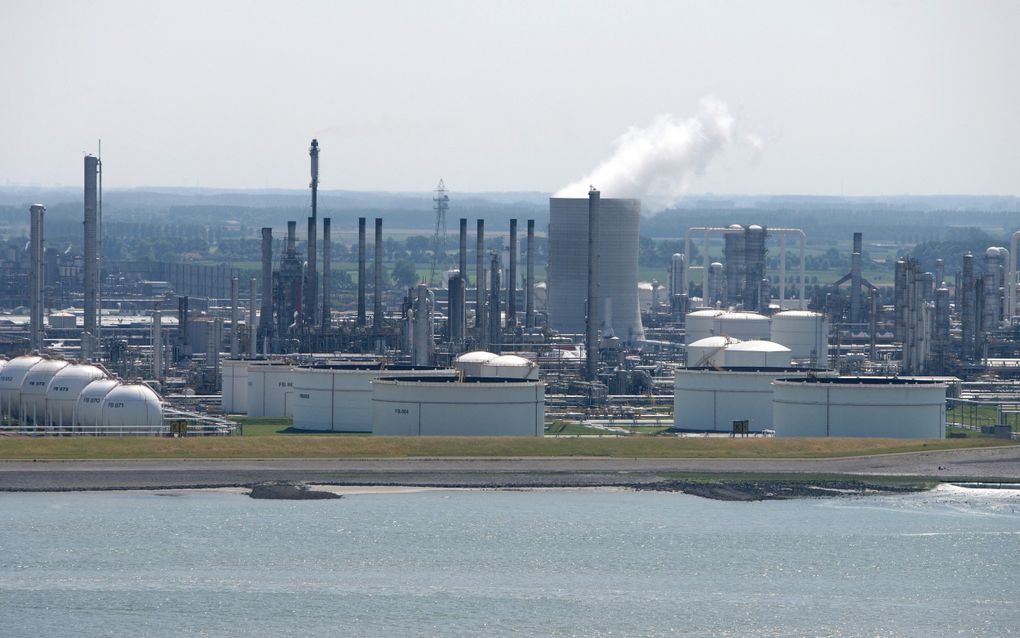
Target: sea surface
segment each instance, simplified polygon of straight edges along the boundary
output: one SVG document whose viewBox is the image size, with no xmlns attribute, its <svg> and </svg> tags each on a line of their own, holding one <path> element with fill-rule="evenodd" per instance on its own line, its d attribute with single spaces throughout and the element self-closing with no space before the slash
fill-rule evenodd
<svg viewBox="0 0 1020 638">
<path fill-rule="evenodd" d="M 1020 491 L 944 487 L 930 493 L 754 503 L 718 502 L 680 494 L 601 490 L 443 491 L 356 494 L 329 501 L 257 501 L 238 493 L 213 492 L 0 493 L 0 637 L 56 636 L 590 636 L 1006 636 L 1020 633 Z"/>
</svg>

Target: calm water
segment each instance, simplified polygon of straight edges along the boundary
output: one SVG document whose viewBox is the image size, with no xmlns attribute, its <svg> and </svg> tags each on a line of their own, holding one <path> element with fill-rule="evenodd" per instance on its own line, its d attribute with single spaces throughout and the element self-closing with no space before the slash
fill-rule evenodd
<svg viewBox="0 0 1020 638">
<path fill-rule="evenodd" d="M 1020 632 L 1020 492 L 945 488 L 933 493 L 886 497 L 758 503 L 724 503 L 676 494 L 597 491 L 478 492 L 456 491 L 356 495 L 333 501 L 256 501 L 234 493 L 163 493 L 0 494 L 0 635 L 5 636 L 424 636 L 1004 636 Z"/>
</svg>

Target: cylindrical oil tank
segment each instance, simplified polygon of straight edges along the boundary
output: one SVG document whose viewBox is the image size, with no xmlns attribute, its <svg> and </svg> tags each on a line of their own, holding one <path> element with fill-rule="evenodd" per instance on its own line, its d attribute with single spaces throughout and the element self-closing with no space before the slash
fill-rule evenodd
<svg viewBox="0 0 1020 638">
<path fill-rule="evenodd" d="M 28 372 L 44 358 L 34 355 L 25 355 L 9 360 L 0 373 L 0 414 L 6 417 L 15 418 L 20 417 L 21 395 L 21 386 Z"/>
<path fill-rule="evenodd" d="M 773 428 L 773 381 L 778 378 L 791 378 L 803 373 L 792 369 L 763 371 L 748 370 L 678 369 L 676 373 L 674 384 L 674 427 L 682 430 L 732 432 L 732 422 L 736 420 L 749 420 L 750 431 L 759 431 Z"/>
<path fill-rule="evenodd" d="M 692 343 L 686 347 L 686 360 L 688 368 L 711 367 L 721 367 L 725 365 L 725 351 L 727 347 L 741 342 L 737 339 L 723 336 L 710 336 Z"/>
<path fill-rule="evenodd" d="M 222 406 L 225 413 L 230 414 L 246 414 L 248 409 L 248 362 L 243 360 L 235 360 L 229 359 L 222 361 Z"/>
<path fill-rule="evenodd" d="M 74 422 L 75 409 L 79 396 L 84 389 L 95 380 L 106 378 L 106 373 L 98 367 L 90 365 L 71 364 L 58 371 L 53 377 L 46 389 L 46 425 L 56 427 L 71 427 Z"/>
<path fill-rule="evenodd" d="M 22 383 L 20 398 L 20 419 L 22 423 L 40 425 L 45 424 L 46 410 L 46 391 L 49 384 L 57 373 L 69 366 L 69 362 L 56 359 L 45 359 L 32 367 L 26 374 Z"/>
<path fill-rule="evenodd" d="M 500 356 L 486 351 L 472 351 L 461 355 L 457 357 L 454 363 L 454 367 L 458 370 L 462 371 L 465 376 L 470 376 L 474 377 L 483 376 L 482 371 L 482 366 L 489 361 Z"/>
<path fill-rule="evenodd" d="M 73 423 L 76 428 L 87 428 L 94 429 L 102 426 L 102 415 L 103 401 L 109 392 L 121 384 L 118 380 L 107 378 L 94 380 L 85 387 L 77 397 Z"/>
<path fill-rule="evenodd" d="M 372 381 L 372 431 L 374 435 L 401 436 L 544 436 L 544 383 L 540 381 L 481 378 L 459 380 L 454 376 L 392 379 L 385 377 Z"/>
<path fill-rule="evenodd" d="M 770 340 L 783 345 L 791 349 L 791 356 L 797 360 L 812 360 L 822 363 L 827 359 L 829 326 L 827 319 L 824 314 L 812 311 L 802 310 L 789 310 L 773 314 L 772 319 Z"/>
<path fill-rule="evenodd" d="M 754 312 L 726 312 L 715 317 L 713 323 L 713 334 L 733 337 L 743 341 L 768 339 L 770 335 L 770 321 L 768 317 Z"/>
<path fill-rule="evenodd" d="M 537 365 L 527 358 L 515 355 L 508 354 L 496 357 L 481 365 L 481 376 L 495 378 L 528 379 L 537 379 L 539 370 Z"/>
<path fill-rule="evenodd" d="M 790 366 L 791 360 L 791 352 L 789 348 L 779 344 L 763 340 L 750 340 L 726 346 L 724 357 L 726 368 L 786 368 Z"/>
<path fill-rule="evenodd" d="M 102 409 L 102 428 L 158 428 L 162 426 L 162 413 L 160 397 L 146 385 L 138 383 L 121 384 L 109 391 L 103 400 Z"/>
<path fill-rule="evenodd" d="M 946 416 L 945 409 L 946 383 L 933 379 L 868 377 L 837 377 L 829 378 L 777 379 L 773 385 L 773 421 L 777 436 L 834 437 L 868 437 L 940 439 L 945 437 Z"/>
<path fill-rule="evenodd" d="M 247 416 L 292 416 L 293 392 L 292 366 L 287 363 L 255 361 L 249 363 L 247 369 Z"/>
<path fill-rule="evenodd" d="M 448 377 L 454 372 L 447 368 L 396 366 L 387 368 L 378 363 L 362 364 L 329 364 L 311 367 L 293 368 L 293 428 L 301 430 L 356 432 L 370 432 L 372 427 L 372 380 L 382 376 L 422 378 L 432 376 Z"/>
<path fill-rule="evenodd" d="M 689 345 L 702 339 L 713 336 L 714 324 L 715 318 L 721 315 L 726 314 L 725 311 L 712 309 L 704 309 L 688 313 L 685 318 L 685 343 Z"/>
<path fill-rule="evenodd" d="M 612 333 L 626 341 L 644 338 L 638 301 L 638 260 L 640 209 L 640 200 L 602 198 L 599 205 L 598 236 L 594 238 L 597 256 L 599 308 L 610 307 Z M 551 328 L 559 332 L 579 334 L 584 332 L 587 288 L 589 198 L 550 198 L 548 285 L 548 321 Z"/>
</svg>

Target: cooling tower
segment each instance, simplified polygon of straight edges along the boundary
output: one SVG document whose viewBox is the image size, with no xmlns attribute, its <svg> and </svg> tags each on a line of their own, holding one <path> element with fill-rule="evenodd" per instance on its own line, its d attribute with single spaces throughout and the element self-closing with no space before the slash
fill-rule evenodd
<svg viewBox="0 0 1020 638">
<path fill-rule="evenodd" d="M 614 335 L 626 341 L 644 338 L 638 301 L 638 261 L 640 200 L 601 198 L 599 208 L 598 230 L 595 243 L 598 260 L 598 294 L 601 308 L 611 308 L 606 319 L 611 323 L 602 329 L 611 328 Z M 587 282 L 587 265 L 588 198 L 550 198 L 548 298 L 549 327 L 560 332 L 580 334 L 584 332 Z"/>
</svg>

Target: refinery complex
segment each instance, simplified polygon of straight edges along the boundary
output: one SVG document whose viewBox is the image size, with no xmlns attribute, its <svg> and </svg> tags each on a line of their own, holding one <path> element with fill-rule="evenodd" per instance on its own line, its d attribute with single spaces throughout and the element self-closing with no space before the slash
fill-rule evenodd
<svg viewBox="0 0 1020 638">
<path fill-rule="evenodd" d="M 865 276 L 863 234 L 852 232 L 848 273 L 809 295 L 805 229 L 729 223 L 673 229 L 683 245 L 653 282 L 640 281 L 642 201 L 602 196 L 596 183 L 585 197 L 549 197 L 547 227 L 530 218 L 495 221 L 453 214 L 448 239 L 446 213 L 457 208 L 441 181 L 433 196 L 431 263 L 413 285 L 393 286 L 385 275 L 386 216 L 334 220 L 319 213 L 319 143 L 309 146 L 310 204 L 307 218 L 259 228 L 252 268 L 175 259 L 128 262 L 103 258 L 102 160 L 85 156 L 80 250 L 60 252 L 47 244 L 47 207 L 42 202 L 25 209 L 29 237 L 24 252 L 3 261 L 2 283 L 9 298 L 0 316 L 0 429 L 8 433 L 62 436 L 228 436 L 238 429 L 230 416 L 291 417 L 294 430 L 405 436 L 492 436 L 607 435 L 945 438 L 949 436 L 1016 436 L 1020 399 L 1017 318 L 1017 232 L 982 252 L 940 256 L 931 272 L 910 256 L 896 256 L 891 281 L 875 282 Z M 356 260 L 356 294 L 342 300 L 336 295 L 335 249 Z M 335 246 L 333 221 L 357 228 L 356 242 Z M 486 241 L 486 233 L 506 238 L 499 250 Z M 536 261 L 536 238 L 546 242 L 541 264 Z M 960 269 L 946 271 L 950 256 Z"/>
</svg>

